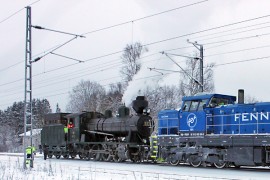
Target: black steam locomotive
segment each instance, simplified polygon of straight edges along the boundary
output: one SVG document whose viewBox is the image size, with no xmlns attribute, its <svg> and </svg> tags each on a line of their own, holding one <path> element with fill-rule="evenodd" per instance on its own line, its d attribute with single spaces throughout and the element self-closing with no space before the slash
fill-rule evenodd
<svg viewBox="0 0 270 180">
<path fill-rule="evenodd" d="M 53 156 L 59 159 L 62 155 L 65 158 L 74 158 L 78 155 L 82 159 L 89 159 L 119 162 L 117 161 L 131 160 L 135 162 L 141 161 L 149 158 L 150 148 L 150 142 L 149 138 L 154 129 L 154 123 L 151 117 L 149 116 L 148 101 L 146 101 L 144 96 L 138 96 L 133 102 L 133 108 L 137 115 L 130 115 L 130 109 L 122 105 L 118 110 L 118 113 L 116 117 L 112 117 L 112 113 L 109 109 L 103 114 L 96 112 L 85 112 L 72 114 L 62 113 L 48 114 L 45 118 L 46 125 L 43 128 L 41 132 L 41 145 L 44 152 L 50 159 Z"/>
</svg>

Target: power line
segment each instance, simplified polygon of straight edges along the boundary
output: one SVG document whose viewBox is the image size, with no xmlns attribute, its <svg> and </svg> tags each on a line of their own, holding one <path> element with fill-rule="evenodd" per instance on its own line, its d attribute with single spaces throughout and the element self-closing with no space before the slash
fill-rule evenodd
<svg viewBox="0 0 270 180">
<path fill-rule="evenodd" d="M 238 30 L 243 29 L 244 29 L 256 26 L 267 24 L 268 24 L 270 23 L 269 21 L 267 22 L 259 23 L 246 26 L 235 28 L 224 31 L 220 31 L 220 32 L 213 33 L 206 35 L 198 36 L 190 39 L 194 39 L 197 40 L 198 38 L 210 36 L 218 34 L 220 34 L 224 33 Z M 268 27 L 267 25 L 266 27 Z"/>
<path fill-rule="evenodd" d="M 59 80 L 59 78 L 63 78 L 67 79 L 68 76 L 72 76 L 73 77 L 75 75 L 84 73 L 84 69 L 88 74 L 89 70 L 89 67 L 82 69 L 78 72 L 79 71 L 70 72 L 72 73 L 65 74 L 58 76 L 54 76 L 53 78 L 44 80 L 45 81 L 39 81 L 34 84 L 36 85 L 41 84 L 53 81 L 54 80 Z M 120 62 L 116 62 L 105 65 L 103 64 L 94 65 L 96 66 L 91 66 L 91 68 L 95 68 L 95 70 L 97 70 L 96 67 L 103 68 L 106 66 L 110 67 L 111 68 L 123 64 Z M 3 92 L 7 92 L 9 93 L 15 91 L 21 87 L 19 86 L 15 87 L 12 87 L 14 88 L 4 90 Z M 150 57 L 154 55 L 161 54 L 159 53 L 154 53 L 147 55 L 140 58 L 140 60 Z M 151 61 L 156 61 L 157 59 L 153 59 L 155 60 L 148 60 L 143 63 L 147 63 Z M 10 95 L 6 95 L 4 96 L 15 95 L 13 94 L 8 94 Z M 95 71 L 98 72 L 104 71 L 104 69 L 100 71 Z M 79 76 L 82 77 L 86 75 L 84 75 Z M 159 61 L 161 59 L 159 58 L 158 58 Z M 115 60 L 119 60 L 121 59 L 117 59 Z M 57 81 L 60 82 L 62 81 Z M 94 74 L 93 72 L 92 74 Z M 0 93 L 2 93 L 1 91 Z"/>
<path fill-rule="evenodd" d="M 0 24 L 6 21 L 11 18 L 25 9 L 25 7 L 22 8 L 17 11 L 13 13 L 7 17 L 0 21 Z M 26 6 L 30 6 L 42 0 L 38 0 L 34 2 Z"/>
<path fill-rule="evenodd" d="M 270 57 L 270 56 L 264 56 L 266 57 L 261 57 L 249 59 L 244 60 L 236 61 L 220 64 L 217 64 L 213 67 L 222 66 L 234 64 L 248 62 L 252 61 L 256 61 L 260 60 L 269 59 Z M 171 70 L 173 71 L 170 70 L 170 73 L 161 74 L 157 75 L 142 77 L 143 78 L 134 79 L 134 81 L 142 80 L 146 79 L 151 78 L 162 76 L 165 76 L 169 74 L 175 73 L 179 73 L 179 71 L 175 71 Z M 68 94 L 68 92 L 64 92 L 66 93 L 55 94 L 48 96 L 44 96 L 45 98 L 47 97 L 51 97 L 59 95 Z M 102 85 L 105 86 L 112 84 L 115 84 L 113 83 L 109 83 L 111 84 Z M 5 104 L 0 104 L 0 106 L 7 105 Z M 165 70 L 163 71 L 169 71 L 167 70 L 163 69 Z M 99 82 L 103 81 L 105 80 L 101 80 Z M 15 93 L 13 95 L 17 94 L 19 93 Z M 206 68 L 208 67 L 203 67 Z M 119 77 L 121 76 L 116 76 Z M 116 77 L 111 77 L 114 78 Z"/>
<path fill-rule="evenodd" d="M 241 63 L 245 62 L 256 61 L 260 60 L 269 59 L 270 57 L 270 56 L 264 56 L 266 57 L 261 57 L 249 59 L 237 61 L 230 62 L 221 64 L 217 64 L 214 66 L 221 66 L 233 64 Z"/>
<path fill-rule="evenodd" d="M 223 35 L 217 36 L 210 38 L 209 38 L 198 40 L 196 41 L 201 41 L 214 39 L 227 36 L 230 36 L 243 33 L 257 30 L 262 29 L 269 28 L 270 26 L 266 26 L 264 27 L 256 28 L 248 30 L 242 31 L 237 32 Z"/>
<path fill-rule="evenodd" d="M 199 31 L 183 35 L 172 38 L 167 39 L 150 43 L 143 45 L 144 46 L 152 45 L 155 44 L 178 38 L 183 37 L 190 35 L 196 34 L 212 30 L 217 29 L 228 26 L 230 26 L 242 23 L 259 19 L 269 17 L 270 15 L 264 15 L 266 16 L 262 16 L 254 18 L 241 21 L 224 25 Z M 86 62 L 98 59 L 109 56 L 117 54 L 123 52 L 123 49 L 122 51 L 118 51 L 114 52 L 104 55 L 96 57 L 86 60 Z M 46 73 L 54 71 L 68 67 L 78 64 L 79 63 L 75 63 L 70 65 L 69 65 L 58 68 L 48 71 Z M 20 81 L 22 80 L 20 78 L 19 80 L 13 81 L 8 83 L 0 84 L 0 86 L 1 86 L 13 83 Z M 250 37 L 244 37 L 245 40 L 245 38 L 252 38 Z M 212 42 L 212 44 L 214 43 L 218 43 L 216 42 Z M 48 54 L 48 53 L 44 55 L 43 56 L 43 57 Z M 228 41 L 233 41 L 231 40 L 225 40 Z M 188 47 L 183 47 L 186 48 L 190 48 Z M 239 38 L 239 39 L 243 39 L 243 38 Z M 257 36 L 252 36 L 255 37 Z M 45 73 L 40 73 L 43 74 Z M 266 35 L 265 33 L 264 35 Z M 235 38 L 234 40 L 236 40 Z M 225 42 L 224 40 L 223 42 Z M 59 45 L 58 47 L 60 47 Z"/>
<path fill-rule="evenodd" d="M 208 1 L 209 0 L 205 0 L 197 2 L 190 4 L 189 4 L 175 8 L 164 11 L 154 14 L 146 16 L 132 20 L 124 22 L 110 26 L 109 26 L 95 30 L 84 33 L 81 35 L 86 35 L 88 34 L 97 32 L 105 30 L 119 26 L 121 26 L 129 23 L 133 23 L 137 21 L 143 20 L 149 18 L 159 15 L 167 13 L 173 11 L 181 9 L 192 6 L 203 3 Z"/>
<path fill-rule="evenodd" d="M 207 43 L 203 43 L 204 45 L 208 45 L 221 43 L 233 41 L 243 40 L 253 38 L 258 38 L 258 37 L 270 35 L 270 33 L 263 33 L 265 34 L 260 34 L 256 35 L 248 36 L 237 38 L 231 39 L 220 41 L 211 42 Z"/>
<path fill-rule="evenodd" d="M 270 57 L 270 56 L 264 56 L 266 57 L 261 57 L 249 59 L 242 60 L 236 61 L 220 64 L 217 64 L 213 67 L 228 65 L 247 62 L 253 61 L 257 61 L 260 60 L 269 59 Z M 57 84 L 59 84 L 59 82 L 63 82 L 64 81 L 60 81 L 53 83 L 42 86 L 36 87 L 36 89 L 46 87 L 50 85 Z M 158 69 L 161 70 L 173 73 L 179 73 L 180 71 L 169 70 L 163 69 Z M 148 76 L 137 79 L 134 80 L 136 80 L 145 79 L 153 77 L 160 76 L 160 75 L 155 75 L 153 76 Z M 105 79 L 99 80 L 98 82 L 104 81 L 109 79 L 118 78 L 122 76 L 114 76 L 116 77 L 112 77 Z M 98 73 L 96 72 L 104 71 L 104 69 L 94 72 L 90 73 L 91 74 Z M 9 96 L 19 94 L 17 93 L 12 93 L 14 94 L 6 95 L 4 96 Z M 78 78 L 83 76 L 78 76 L 79 77 L 75 77 L 72 79 Z M 162 75 L 166 75 L 171 73 L 166 73 L 168 74 L 162 74 Z M 107 67 L 109 68 L 105 68 L 108 69 L 112 67 Z M 207 66 L 203 68 L 208 68 Z M 65 81 L 71 80 L 69 79 Z M 112 84 L 114 83 L 109 83 Z M 88 73 L 87 75 L 89 75 Z M 82 75 L 84 76 L 86 75 Z"/>
<path fill-rule="evenodd" d="M 252 38 L 255 38 L 267 35 L 270 35 L 270 33 L 265 33 L 267 34 L 262 34 L 250 36 L 247 36 L 238 38 L 230 39 L 222 41 L 218 41 L 214 42 L 204 43 L 204 45 L 208 45 L 221 43 L 235 41 L 244 40 Z M 86 62 L 98 59 L 105 57 L 106 57 L 117 54 L 124 51 L 117 51 L 115 52 L 104 55 L 92 58 L 84 61 L 85 62 Z M 80 63 L 76 63 L 72 64 L 69 65 L 65 66 L 64 66 L 47 71 L 46 73 L 52 72 L 57 70 L 66 68 L 74 65 L 78 64 Z M 2 84 L 0 84 L 0 86 L 11 84 L 22 80 L 24 79 L 20 79 L 10 82 Z M 41 73 L 39 74 L 33 75 L 33 77 L 43 74 L 45 73 Z M 44 56 L 50 54 L 48 53 L 42 56 L 43 58 Z M 186 48 L 188 47 L 183 47 Z M 209 49 L 210 49 L 210 48 L 206 48 Z M 145 46 L 144 44 L 143 46 Z M 216 45 L 215 47 L 217 47 Z M 210 47 L 212 48 L 214 47 Z"/>
<path fill-rule="evenodd" d="M 146 46 L 147 46 L 155 44 L 164 42 L 176 39 L 185 37 L 201 33 L 214 30 L 222 28 L 231 26 L 244 23 L 247 22 L 248 22 L 264 18 L 270 17 L 270 13 L 269 15 L 262 16 L 250 19 L 240 21 L 232 23 L 226 24 L 227 25 L 218 26 L 202 30 L 190 33 L 189 33 L 182 35 L 174 37 L 161 40 L 145 44 L 143 45 Z"/>
<path fill-rule="evenodd" d="M 240 52 L 252 50 L 256 50 L 257 49 L 270 47 L 270 45 L 266 45 L 264 46 L 259 46 L 252 48 L 241 49 L 239 50 L 231 51 L 220 53 L 207 55 L 203 57 L 208 57 L 220 55 L 228 54 Z"/>
<path fill-rule="evenodd" d="M 182 37 L 184 37 L 200 33 L 213 30 L 215 29 L 219 29 L 220 28 L 234 25 L 239 24 L 246 22 L 252 21 L 264 18 L 269 17 L 270 15 L 264 15 L 266 16 L 255 17 L 257 18 L 248 19 L 241 21 L 220 26 L 207 29 L 191 33 L 182 35 L 175 37 L 162 40 L 145 44 L 142 46 L 147 46 L 163 42 L 176 39 Z M 85 60 L 86 62 L 98 59 L 109 56 L 124 52 L 123 51 L 122 49 L 122 51 L 118 51 L 114 52 L 104 55 L 92 58 Z M 187 46 L 179 48 L 171 49 L 165 51 L 170 51 L 182 49 L 193 47 L 194 46 Z M 61 67 L 63 68 L 57 68 L 53 70 L 49 71 L 52 72 L 56 70 L 62 69 L 66 67 L 69 67 L 70 65 L 66 66 Z M 264 22 L 266 23 L 261 23 L 253 25 L 247 26 L 248 27 L 264 24 L 268 23 L 270 22 Z M 10 65 L 12 66 L 5 68 L 7 69 L 12 67 L 20 63 L 16 63 L 15 65 Z M 240 28 L 232 29 L 235 30 L 244 28 L 246 27 L 242 27 Z M 44 56 L 51 53 L 50 52 L 44 55 Z M 233 30 L 227 30 L 229 31 L 224 31 L 226 32 L 231 31 Z M 1 69 L 0 72 L 4 70 L 6 69 Z M 217 33 L 212 33 L 214 34 L 209 34 L 212 35 Z M 210 36 L 208 35 L 204 35 L 206 36 Z M 200 37 L 204 37 L 204 36 L 200 36 Z M 76 63 L 77 64 L 72 64 L 74 65 L 78 64 Z M 206 38 L 205 40 L 207 40 Z"/>
</svg>

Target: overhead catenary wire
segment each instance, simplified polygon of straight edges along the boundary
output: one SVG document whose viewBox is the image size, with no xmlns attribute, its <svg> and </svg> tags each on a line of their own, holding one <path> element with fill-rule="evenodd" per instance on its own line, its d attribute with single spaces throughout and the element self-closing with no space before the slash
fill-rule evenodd
<svg viewBox="0 0 270 180">
<path fill-rule="evenodd" d="M 39 26 L 31 26 L 34 28 L 38 29 L 42 29 L 50 31 L 59 32 L 67 34 L 81 37 L 85 37 L 84 35 L 100 31 L 123 25 L 125 24 L 132 23 L 132 24 L 137 21 L 138 21 L 152 17 L 163 14 L 173 11 L 177 10 L 191 6 L 203 3 L 204 2 L 208 1 L 209 0 L 204 0 L 202 1 L 201 1 L 189 4 L 175 8 L 164 11 L 150 15 L 139 18 L 125 22 L 110 26 L 96 30 L 84 33 L 81 35 L 70 33 L 68 33 L 60 31 L 54 30 Z M 23 10 L 25 9 L 23 8 L 22 8 L 8 17 L 1 21 L 0 20 L 0 24 L 13 16 L 17 14 Z M 21 61 L 19 62 L 2 69 L 0 69 L 0 72 L 11 68 L 19 64 L 24 62 L 25 61 Z M 38 0 L 28 5 L 29 6 L 30 6 L 42 0 Z M 46 56 L 52 52 L 54 52 L 52 51 L 48 53 L 47 53 L 43 56 L 42 57 Z M 36 61 L 40 60 L 40 56 L 33 61 L 37 60 Z M 95 59 L 88 59 L 90 60 L 86 60 L 86 61 L 90 61 Z M 59 48 L 55 49 L 56 50 Z"/>
<path fill-rule="evenodd" d="M 270 33 L 266 33 L 264 34 L 260 34 L 249 36 L 242 37 L 238 38 L 229 39 L 221 41 L 210 42 L 208 43 L 204 43 L 204 45 L 218 44 L 226 42 L 229 42 L 243 40 L 254 38 L 260 37 L 263 36 L 270 35 Z M 112 56 L 110 55 L 120 54 L 118 53 L 123 52 L 123 49 L 122 51 L 118 51 L 111 53 L 105 55 L 99 56 L 85 60 L 84 62 L 86 62 L 98 59 L 105 57 Z M 76 63 L 70 64 L 68 65 L 53 69 L 46 71 L 46 73 L 52 72 L 55 71 L 69 67 L 73 66 L 74 65 L 81 64 L 78 62 Z M 0 86 L 6 85 L 18 82 L 24 79 L 22 78 L 20 79 L 6 83 L 0 84 Z M 43 75 L 45 73 L 40 73 L 38 74 L 32 76 L 34 77 L 39 75 Z M 49 52 L 42 56 L 43 57 L 47 55 L 51 53 Z M 212 47 L 210 47 L 206 49 L 214 48 Z M 189 47 L 193 47 L 191 46 L 187 46 Z M 187 48 L 187 47 L 183 47 L 183 48 Z M 53 49 L 51 52 L 54 51 Z M 168 51 L 170 50 L 165 50 Z M 215 47 L 217 46 L 213 46 Z"/>
<path fill-rule="evenodd" d="M 77 64 L 77 63 L 76 62 L 76 64 Z"/>
<path fill-rule="evenodd" d="M 270 57 L 270 56 L 266 56 L 262 57 L 254 58 L 249 59 L 236 61 L 225 63 L 220 64 L 216 64 L 215 67 L 228 65 L 240 63 L 255 61 L 269 59 Z M 146 79 L 151 78 L 162 76 L 168 75 L 174 73 L 178 73 L 181 71 L 168 70 L 164 69 L 164 71 L 166 71 L 169 73 L 165 73 L 151 76 L 142 77 L 137 79 L 134 79 L 134 81 L 142 80 Z M 63 94 L 67 94 L 70 92 L 67 92 L 63 93 L 53 94 L 49 96 L 43 95 L 43 97 L 51 97 Z M 102 86 L 106 86 L 112 84 L 114 83 L 112 83 L 108 84 Z M 6 105 L 8 104 L 0 104 L 0 106 Z M 208 68 L 206 67 L 205 67 L 203 68 Z M 160 69 L 158 70 L 163 70 L 161 69 Z M 155 69 L 154 67 L 153 69 Z"/>
<path fill-rule="evenodd" d="M 219 29 L 220 28 L 234 25 L 239 24 L 246 22 L 252 21 L 264 18 L 269 17 L 270 15 L 264 15 L 266 16 L 261 16 L 253 18 L 240 21 L 224 25 L 211 28 L 200 31 L 195 32 L 188 34 L 181 35 L 176 37 L 166 39 L 158 41 L 145 44 L 142 46 L 146 46 L 153 45 L 158 43 L 165 42 L 171 40 L 173 40 L 181 37 L 185 37 L 191 35 L 200 33 L 210 31 L 215 29 Z M 92 58 L 85 60 L 86 62 L 89 61 L 95 60 L 101 58 L 113 55 L 124 52 L 123 51 L 124 50 L 118 51 L 107 54 Z M 192 47 L 194 46 L 187 46 L 185 47 L 184 47 L 172 49 L 171 50 L 183 49 Z M 0 72 L 4 70 L 8 69 L 20 63 L 16 63 L 15 65 L 11 65 L 11 67 L 8 67 L 4 69 L 1 69 Z M 264 23 L 254 24 L 256 25 L 265 24 L 270 22 L 266 22 Z M 232 29 L 234 30 L 241 29 L 245 27 L 239 27 L 241 28 Z M 199 37 L 210 36 L 208 35 L 203 35 L 205 36 L 201 36 Z M 46 55 L 50 54 L 50 52 L 49 52 L 44 55 Z M 249 25 L 251 26 L 247 26 L 247 27 L 251 27 L 254 25 Z M 62 68 L 58 68 L 60 69 L 55 69 L 57 70 L 62 69 Z M 232 30 L 227 30 L 229 31 L 224 31 L 227 32 Z M 212 33 L 215 34 L 217 33 Z M 165 50 L 168 51 L 170 50 Z M 65 66 L 68 67 L 70 66 Z M 210 35 L 212 35 L 211 33 Z M 53 52 L 52 50 L 51 52 Z M 24 62 L 23 60 L 22 62 Z M 75 63 L 74 65 L 76 65 Z M 66 67 L 62 67 L 64 68 Z"/>
<path fill-rule="evenodd" d="M 210 57 L 220 55 L 228 54 L 240 52 L 254 50 L 264 48 L 266 48 L 270 47 L 270 45 L 267 45 L 263 46 L 259 46 L 251 48 L 240 49 L 238 50 L 224 52 L 213 54 L 203 56 L 205 57 Z"/>
<path fill-rule="evenodd" d="M 20 9 L 8 16 L 0 21 L 0 25 L 1 24 L 8 20 L 19 13 L 25 9 L 25 7 L 24 7 Z M 38 0 L 26 6 L 29 6 L 33 5 L 38 2 L 42 0 Z"/>
<path fill-rule="evenodd" d="M 85 35 L 98 32 L 101 31 L 109 29 L 120 26 L 142 20 L 153 17 L 159 15 L 163 14 L 177 10 L 192 6 L 207 2 L 209 0 L 202 0 L 204 1 L 200 1 L 193 3 L 178 7 L 164 11 L 157 13 L 149 15 L 139 18 L 131 20 L 117 24 L 109 26 L 95 30 L 86 32 L 81 35 Z"/>
<path fill-rule="evenodd" d="M 89 68 L 85 68 L 87 74 L 85 74 L 78 76 L 75 77 L 75 75 L 81 74 L 85 72 L 83 70 L 78 72 L 79 71 L 74 71 L 74 73 L 70 73 L 59 76 L 55 76 L 52 78 L 45 81 L 39 81 L 34 84 L 36 85 L 43 84 L 47 82 L 50 82 L 50 84 L 46 84 L 45 86 L 41 86 L 35 87 L 35 89 L 39 89 L 39 88 L 48 86 L 49 85 L 53 83 L 50 81 L 56 80 L 58 81 L 52 84 L 58 84 L 62 82 L 61 77 L 65 78 L 64 82 L 65 81 L 69 81 L 69 80 L 78 78 L 89 75 L 104 71 L 104 70 L 114 68 L 112 67 L 117 67 L 123 63 L 119 62 L 115 62 L 107 65 L 101 64 L 91 67 L 96 69 L 94 70 L 96 71 L 91 71 L 91 73 L 89 73 Z M 8 89 L 4 91 L 0 92 L 0 94 L 4 92 L 9 93 L 13 91 L 18 91 L 16 90 L 20 87 L 13 87 L 12 89 Z M 140 58 L 141 59 L 143 59 L 147 57 L 153 56 L 155 54 L 151 54 Z M 145 63 L 149 63 L 147 62 L 158 60 L 156 59 L 152 60 L 150 60 L 143 62 Z M 96 68 L 103 68 L 99 70 Z M 73 78 L 68 78 L 68 76 L 70 76 Z M 13 92 L 12 94 L 8 94 L 10 95 L 14 95 Z M 161 59 L 159 58 L 158 58 L 159 60 Z M 22 92 L 22 90 L 19 91 Z M 155 53 L 158 54 L 160 53 Z M 5 96 L 7 96 L 6 94 Z M 106 67 L 107 66 L 109 67 Z"/>
<path fill-rule="evenodd" d="M 270 58 L 270 56 L 266 56 L 262 57 L 252 58 L 250 59 L 238 60 L 230 62 L 219 64 L 214 65 L 214 69 L 216 67 L 228 65 L 240 63 L 242 63 L 254 61 L 265 60 Z M 170 73 L 165 73 L 157 75 L 141 77 L 142 78 L 134 79 L 135 80 L 141 80 L 153 77 L 163 76 L 173 73 L 178 73 L 181 71 L 169 70 L 163 69 L 159 69 L 157 70 L 162 70 Z M 106 80 L 107 80 L 107 78 L 105 79 L 97 81 L 100 82 Z M 121 76 L 116 76 L 114 77 L 110 77 L 113 78 L 118 78 Z M 113 84 L 115 83 L 110 83 L 106 85 L 102 85 L 104 86 L 111 85 L 109 84 Z M 49 85 L 38 87 L 39 88 L 46 87 Z M 19 93 L 14 93 L 11 95 L 15 95 Z M 58 82 L 54 83 L 51 84 L 53 84 L 60 83 Z M 203 68 L 208 68 L 207 66 Z M 151 69 L 155 69 L 157 68 L 153 68 Z"/>
</svg>

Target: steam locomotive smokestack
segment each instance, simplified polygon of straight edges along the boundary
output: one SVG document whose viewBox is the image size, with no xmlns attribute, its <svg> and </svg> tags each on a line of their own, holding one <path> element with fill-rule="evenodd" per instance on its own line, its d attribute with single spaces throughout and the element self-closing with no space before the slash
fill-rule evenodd
<svg viewBox="0 0 270 180">
<path fill-rule="evenodd" d="M 244 89 L 239 89 L 238 92 L 238 104 L 244 104 Z"/>
<path fill-rule="evenodd" d="M 137 114 L 143 114 L 143 108 L 144 110 L 147 106 L 148 108 L 148 102 L 149 101 L 145 100 L 145 96 L 137 96 L 136 100 L 133 101 L 133 108 Z"/>
</svg>

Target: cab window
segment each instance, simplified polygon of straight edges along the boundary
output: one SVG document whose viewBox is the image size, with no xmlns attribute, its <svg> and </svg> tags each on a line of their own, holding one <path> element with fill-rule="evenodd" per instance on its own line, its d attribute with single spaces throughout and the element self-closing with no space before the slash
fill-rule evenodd
<svg viewBox="0 0 270 180">
<path fill-rule="evenodd" d="M 211 100 L 210 104 L 209 105 L 210 107 L 214 107 L 223 105 L 227 105 L 229 102 L 229 100 L 224 98 L 219 98 L 213 97 Z"/>
<path fill-rule="evenodd" d="M 203 110 L 203 108 L 206 104 L 208 99 L 206 99 L 202 100 L 199 104 L 198 109 L 198 111 Z"/>
<path fill-rule="evenodd" d="M 181 110 L 185 111 L 189 111 L 189 106 L 190 108 L 191 101 L 185 101 L 183 107 L 183 109 Z"/>
<path fill-rule="evenodd" d="M 199 101 L 192 101 L 191 104 L 189 112 L 190 111 L 196 111 L 198 107 L 199 103 Z"/>
</svg>

